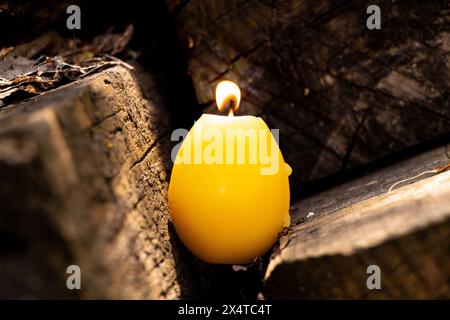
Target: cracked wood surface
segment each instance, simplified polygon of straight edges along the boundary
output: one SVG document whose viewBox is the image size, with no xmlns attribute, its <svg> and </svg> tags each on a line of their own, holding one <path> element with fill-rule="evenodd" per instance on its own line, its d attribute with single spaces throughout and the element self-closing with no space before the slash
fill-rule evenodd
<svg viewBox="0 0 450 320">
<path fill-rule="evenodd" d="M 0 110 L 0 199 L 2 206 L 0 217 L 0 237 L 4 245 L 0 251 L 0 271 L 3 280 L 0 295 L 5 298 L 60 298 L 65 297 L 131 299 L 169 299 L 193 296 L 194 288 L 183 251 L 169 223 L 166 195 L 170 167 L 169 122 L 164 103 L 151 76 L 146 75 L 142 82 L 146 88 L 143 93 L 130 71 L 117 67 L 74 83 L 64 86 L 18 105 L 9 106 Z M 66 267 L 71 264 L 80 265 L 82 275 L 82 291 L 69 291 L 66 287 Z"/>
<path fill-rule="evenodd" d="M 450 85 L 448 56 L 450 52 L 450 10 L 446 1 L 369 1 L 329 0 L 271 1 L 225 0 L 217 1 L 195 0 L 166 0 L 188 54 L 189 70 L 200 103 L 204 104 L 208 112 L 216 112 L 212 104 L 214 86 L 221 79 L 235 80 L 243 90 L 243 102 L 240 114 L 261 115 L 272 128 L 280 128 L 281 147 L 288 163 L 293 167 L 292 183 L 294 187 L 303 181 L 309 181 L 365 164 L 450 131 L 450 108 L 448 96 Z M 369 31 L 366 27 L 366 9 L 369 4 L 378 4 L 382 11 L 382 30 Z"/>
<path fill-rule="evenodd" d="M 450 294 L 448 279 L 450 270 L 450 171 L 426 176 L 404 183 L 388 194 L 389 187 L 395 182 L 450 163 L 448 146 L 442 146 L 329 190 L 302 200 L 295 205 L 296 209 L 292 214 L 295 225 L 280 240 L 280 249 L 272 255 L 265 277 L 265 293 L 270 298 L 440 298 L 448 298 Z M 381 290 L 368 290 L 366 283 L 367 278 L 366 267 L 376 263 L 381 269 Z"/>
<path fill-rule="evenodd" d="M 298 201 L 291 206 L 291 221 L 295 224 L 305 221 L 310 213 L 315 217 L 327 215 L 357 203 L 383 194 L 387 192 L 391 186 L 398 182 L 415 176 L 425 171 L 432 170 L 437 167 L 442 167 L 450 164 L 450 144 L 432 148 L 432 149 L 410 157 L 370 173 L 364 174 L 362 177 L 345 182 L 337 186 L 305 198 Z M 400 187 L 431 176 L 434 174 L 427 174 L 399 185 Z"/>
</svg>

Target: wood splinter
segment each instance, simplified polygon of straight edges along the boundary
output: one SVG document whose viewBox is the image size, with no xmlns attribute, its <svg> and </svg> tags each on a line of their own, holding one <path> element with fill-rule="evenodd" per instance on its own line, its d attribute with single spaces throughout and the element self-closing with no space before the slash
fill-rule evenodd
<svg viewBox="0 0 450 320">
<path fill-rule="evenodd" d="M 402 180 L 395 183 L 389 188 L 388 193 L 391 193 L 396 186 L 405 182 L 416 179 L 424 175 L 429 174 L 437 174 L 450 170 L 450 162 L 448 165 L 435 167 L 434 169 L 425 171 L 418 174 L 412 177 L 405 179 Z"/>
</svg>

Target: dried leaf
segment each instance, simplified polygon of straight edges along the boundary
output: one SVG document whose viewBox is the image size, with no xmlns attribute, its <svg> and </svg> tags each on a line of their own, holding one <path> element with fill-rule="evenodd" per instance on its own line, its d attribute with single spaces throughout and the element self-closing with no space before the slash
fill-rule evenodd
<svg viewBox="0 0 450 320">
<path fill-rule="evenodd" d="M 10 59 L 8 66 L 10 72 L 5 72 L 0 79 L 0 105 L 4 105 L 7 97 L 9 102 L 14 101 L 13 96 L 19 93 L 26 93 L 29 95 L 33 95 L 42 93 L 58 86 L 62 84 L 80 79 L 94 73 L 115 65 L 122 65 L 128 68 L 133 68 L 119 59 L 108 55 L 102 57 L 98 57 L 83 61 L 82 66 L 75 65 L 65 62 L 63 58 L 58 56 L 54 57 L 42 57 L 33 62 L 27 59 L 26 63 L 23 57 Z M 23 62 L 15 65 L 18 60 Z M 17 74 L 20 70 L 24 72 L 21 74 Z"/>
<path fill-rule="evenodd" d="M 22 99 L 24 93 L 28 96 L 42 93 L 63 84 L 80 79 L 114 65 L 121 65 L 132 70 L 132 66 L 113 56 L 120 53 L 125 49 L 132 37 L 134 30 L 133 25 L 128 25 L 122 33 L 113 33 L 112 28 L 105 33 L 96 37 L 90 42 L 84 42 L 78 39 L 63 39 L 55 32 L 49 32 L 27 43 L 14 47 L 0 49 L 0 106 Z M 30 59 L 44 53 L 47 53 L 36 60 Z"/>
</svg>

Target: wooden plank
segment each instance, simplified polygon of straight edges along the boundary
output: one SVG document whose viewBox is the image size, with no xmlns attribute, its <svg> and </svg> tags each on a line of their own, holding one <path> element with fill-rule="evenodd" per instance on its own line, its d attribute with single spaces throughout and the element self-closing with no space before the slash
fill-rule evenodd
<svg viewBox="0 0 450 320">
<path fill-rule="evenodd" d="M 338 0 L 314 1 L 310 0 L 264 1 L 223 0 L 219 1 L 197 0 L 193 1 L 167 0 L 188 55 L 189 70 L 200 103 L 205 105 L 208 112 L 216 112 L 213 103 L 213 91 L 218 80 L 231 79 L 238 83 L 244 92 L 241 114 L 254 114 L 262 116 L 271 128 L 279 128 L 281 146 L 287 161 L 293 168 L 292 185 L 297 188 L 301 182 L 310 181 L 365 164 L 450 131 L 450 110 L 446 92 L 450 89 L 449 72 L 447 57 L 449 50 L 450 10 L 446 1 L 364 1 Z M 382 30 L 368 30 L 366 26 L 368 5 L 379 5 L 382 12 Z"/>
<path fill-rule="evenodd" d="M 300 200 L 291 206 L 291 218 L 294 224 L 305 221 L 309 215 L 316 217 L 329 214 L 367 199 L 386 193 L 395 183 L 415 176 L 423 172 L 431 170 L 438 167 L 443 167 L 450 163 L 450 144 L 444 144 L 390 165 L 363 175 L 358 178 L 344 182 L 334 187 Z M 397 187 L 400 187 L 434 175 L 430 173 L 405 182 Z"/>
<path fill-rule="evenodd" d="M 4 253 L 0 255 L 0 273 L 3 279 L 0 294 L 4 298 L 49 298 L 78 297 L 85 298 L 168 299 L 193 296 L 194 288 L 185 258 L 185 252 L 170 228 L 166 196 L 170 166 L 169 123 L 165 107 L 150 75 L 145 80 L 146 94 L 151 100 L 145 99 L 133 74 L 119 66 L 75 83 L 70 84 L 15 106 L 9 106 L 0 110 L 0 202 L 2 206 L 0 217 L 0 236 Z M 80 265 L 82 278 L 82 291 L 69 291 L 66 287 L 66 267 L 72 264 Z"/>
<path fill-rule="evenodd" d="M 444 172 L 439 174 L 399 188 L 389 193 L 385 192 L 371 198 L 349 205 L 329 214 L 310 219 L 293 227 L 291 231 L 280 239 L 280 250 L 272 256 L 265 277 L 266 296 L 272 298 L 449 298 L 450 253 L 450 172 Z M 366 285 L 366 281 L 369 276 L 366 272 L 368 265 L 377 264 L 381 270 L 381 290 L 369 290 Z"/>
</svg>

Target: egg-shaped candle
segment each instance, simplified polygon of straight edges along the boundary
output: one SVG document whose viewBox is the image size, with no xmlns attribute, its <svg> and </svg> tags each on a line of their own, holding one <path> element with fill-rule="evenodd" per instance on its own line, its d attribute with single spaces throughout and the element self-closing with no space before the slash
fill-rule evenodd
<svg viewBox="0 0 450 320">
<path fill-rule="evenodd" d="M 220 111 L 228 106 L 229 116 L 202 114 L 185 137 L 178 151 L 172 171 L 168 195 L 170 215 L 176 231 L 180 239 L 193 254 L 205 262 L 219 264 L 245 264 L 264 254 L 276 242 L 279 232 L 290 225 L 289 206 L 289 188 L 288 177 L 291 172 L 290 167 L 285 163 L 277 142 L 262 118 L 251 116 L 234 116 L 240 101 L 240 91 L 237 85 L 229 81 L 223 81 L 216 87 L 216 101 Z"/>
</svg>

